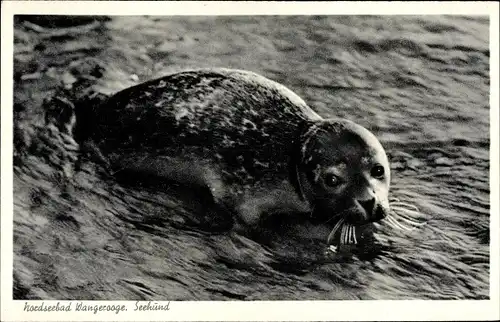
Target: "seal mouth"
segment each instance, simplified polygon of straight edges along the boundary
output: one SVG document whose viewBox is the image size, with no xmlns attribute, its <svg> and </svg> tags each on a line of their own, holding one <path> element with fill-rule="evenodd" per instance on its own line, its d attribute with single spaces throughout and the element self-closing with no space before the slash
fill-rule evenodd
<svg viewBox="0 0 500 322">
<path fill-rule="evenodd" d="M 361 223 L 351 223 L 346 216 L 341 216 L 328 236 L 327 240 L 327 244 L 330 250 L 335 253 L 337 252 L 337 248 L 344 246 L 353 246 L 358 244 L 364 229 L 368 224 L 380 222 L 383 219 L 391 227 L 400 230 L 410 232 L 427 224 L 421 220 L 424 216 L 416 206 L 406 202 L 401 201 L 394 197 L 389 204 L 389 208 L 380 210 L 384 213 L 382 214 L 378 214 L 373 218 L 376 220 L 371 220 Z"/>
<path fill-rule="evenodd" d="M 357 245 L 361 236 L 362 228 L 372 223 L 377 222 L 386 217 L 386 210 L 379 206 L 378 205 L 374 212 L 373 216 L 365 216 L 367 215 L 359 216 L 353 216 L 351 212 L 345 211 L 340 217 L 328 236 L 326 244 L 339 246 L 348 245 Z M 363 217 L 363 219 L 359 218 Z"/>
</svg>

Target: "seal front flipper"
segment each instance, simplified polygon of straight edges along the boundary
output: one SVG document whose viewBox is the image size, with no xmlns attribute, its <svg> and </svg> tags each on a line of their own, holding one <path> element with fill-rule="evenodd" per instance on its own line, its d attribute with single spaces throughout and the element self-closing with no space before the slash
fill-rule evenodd
<svg viewBox="0 0 500 322">
<path fill-rule="evenodd" d="M 192 210 L 189 214 L 189 218 L 182 225 L 174 223 L 173 226 L 180 229 L 188 229 L 204 232 L 221 233 L 230 231 L 234 226 L 236 216 L 230 209 L 230 208 L 215 200 L 213 195 L 208 187 L 192 187 L 186 186 L 181 189 L 176 189 L 177 195 L 178 198 L 182 198 L 184 204 Z"/>
<path fill-rule="evenodd" d="M 310 205 L 297 194 L 294 194 L 294 187 L 285 180 L 272 186 L 261 185 L 261 191 L 253 194 L 250 191 L 243 195 L 237 207 L 237 231 L 250 236 L 255 240 L 265 244 L 269 244 L 279 230 L 280 223 L 290 222 L 296 220 L 293 218 L 307 218 Z M 258 190 L 255 187 L 251 191 Z"/>
<path fill-rule="evenodd" d="M 216 169 L 202 160 L 194 160 L 181 157 L 171 157 L 148 154 L 131 153 L 127 154 L 121 153 L 110 157 L 114 165 L 114 177 L 122 183 L 162 190 L 173 198 L 181 201 L 181 206 L 189 210 L 185 225 L 176 225 L 180 228 L 193 229 L 200 231 L 222 232 L 232 228 L 235 215 L 225 203 L 221 196 L 223 192 L 221 183 Z"/>
</svg>

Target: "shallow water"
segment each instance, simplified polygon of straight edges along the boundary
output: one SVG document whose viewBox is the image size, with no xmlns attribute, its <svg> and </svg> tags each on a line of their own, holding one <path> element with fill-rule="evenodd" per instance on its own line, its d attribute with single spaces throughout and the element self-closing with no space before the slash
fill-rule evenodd
<svg viewBox="0 0 500 322">
<path fill-rule="evenodd" d="M 15 60 L 14 293 L 15 298 L 50 299 L 253 300 L 360 299 L 489 299 L 489 21 L 483 17 L 418 16 L 243 17 L 116 17 L 75 27 L 40 27 L 44 21 L 17 19 L 15 29 Z M 196 204 L 187 202 L 168 189 L 158 190 L 124 185 L 102 175 L 92 162 L 86 161 L 69 182 L 64 173 L 71 173 L 78 147 L 71 138 L 44 124 L 42 101 L 63 84 L 69 86 L 86 75 L 94 90 L 107 95 L 147 79 L 189 67 L 212 67 L 216 66 L 251 70 L 279 82 L 296 92 L 323 117 L 337 116 L 353 120 L 374 132 L 389 153 L 392 173 L 392 196 L 418 206 L 428 225 L 411 232 L 396 230 L 382 221 L 374 235 L 383 252 L 369 259 L 355 256 L 340 262 L 322 261 L 322 245 L 277 234 L 271 248 L 234 232 L 209 233 L 186 228 L 186 220 L 200 212 Z M 76 90 L 83 98 L 87 94 Z"/>
</svg>

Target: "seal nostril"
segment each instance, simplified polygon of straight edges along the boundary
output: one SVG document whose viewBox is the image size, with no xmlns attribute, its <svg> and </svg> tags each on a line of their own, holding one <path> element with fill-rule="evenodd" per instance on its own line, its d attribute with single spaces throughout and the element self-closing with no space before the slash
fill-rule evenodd
<svg viewBox="0 0 500 322">
<path fill-rule="evenodd" d="M 362 207 L 363 207 L 367 214 L 372 214 L 374 209 L 375 203 L 375 198 L 373 198 L 371 199 L 362 201 L 358 201 Z"/>
</svg>

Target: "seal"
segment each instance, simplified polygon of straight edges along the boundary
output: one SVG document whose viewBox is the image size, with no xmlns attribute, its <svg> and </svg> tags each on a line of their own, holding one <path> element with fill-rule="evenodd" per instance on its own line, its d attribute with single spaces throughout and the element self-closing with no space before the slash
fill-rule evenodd
<svg viewBox="0 0 500 322">
<path fill-rule="evenodd" d="M 189 70 L 164 76 L 120 91 L 92 110 L 92 121 L 85 125 L 89 140 L 93 142 L 113 171 L 129 170 L 208 189 L 214 203 L 234 212 L 239 222 L 248 227 L 257 227 L 263 216 L 275 213 L 313 213 L 326 219 L 337 218 L 337 223 L 329 239 L 329 243 L 340 239 L 347 243 L 357 238 L 352 228 L 383 219 L 389 211 L 388 197 L 390 181 L 389 163 L 383 147 L 374 135 L 362 126 L 345 119 L 324 119 L 315 112 L 297 95 L 285 86 L 252 72 L 220 68 Z M 342 231 L 343 237 L 335 237 L 337 231 Z"/>
</svg>

